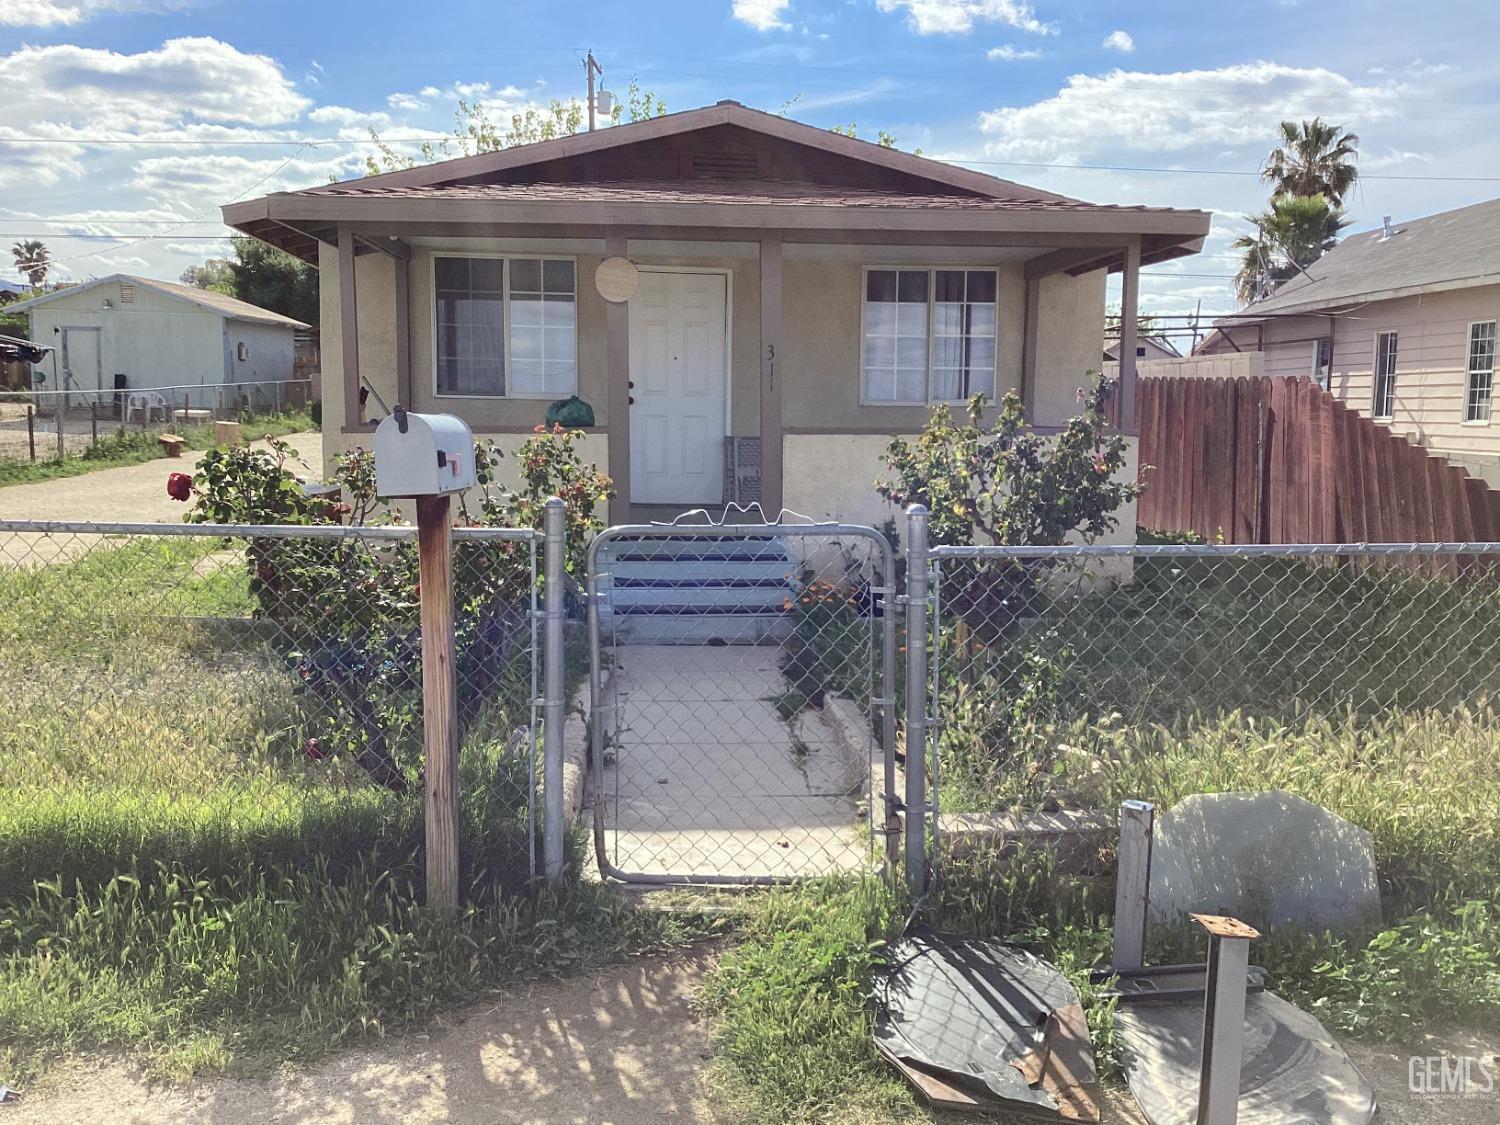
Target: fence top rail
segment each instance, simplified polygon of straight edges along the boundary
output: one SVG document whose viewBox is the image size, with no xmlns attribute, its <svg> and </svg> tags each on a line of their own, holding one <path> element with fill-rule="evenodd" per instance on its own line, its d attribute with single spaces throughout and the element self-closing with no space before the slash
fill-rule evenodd
<svg viewBox="0 0 1500 1125">
<path fill-rule="evenodd" d="M 826 537 L 836 535 L 859 536 L 881 535 L 877 530 L 865 525 L 824 522 L 800 524 L 729 523 L 697 524 L 650 524 L 609 526 L 602 534 L 612 538 L 623 536 L 637 537 L 692 538 L 741 538 L 750 535 L 772 538 L 792 536 Z"/>
<path fill-rule="evenodd" d="M 312 379 L 305 377 L 286 379 L 251 379 L 191 384 L 90 388 L 81 387 L 59 388 L 40 386 L 0 392 L 5 394 L 38 396 L 69 395 L 76 397 L 90 395 L 98 395 L 110 397 L 135 393 L 174 391 L 217 391 L 239 387 L 304 384 L 310 384 Z"/>
<path fill-rule="evenodd" d="M 1017 546 L 951 545 L 933 547 L 928 552 L 930 557 L 937 559 L 1135 558 L 1178 557 L 1293 557 L 1500 554 L 1500 542 L 1405 542 L 1401 543 L 1316 544 L 1210 544 Z"/>
<path fill-rule="evenodd" d="M 413 526 L 273 525 L 248 525 L 199 523 L 193 524 L 0 520 L 0 533 L 27 533 L 81 535 L 125 535 L 171 537 L 273 538 L 296 539 L 402 541 L 416 539 L 418 530 Z M 538 538 L 539 533 L 529 528 L 455 528 L 454 541 L 527 541 Z"/>
</svg>

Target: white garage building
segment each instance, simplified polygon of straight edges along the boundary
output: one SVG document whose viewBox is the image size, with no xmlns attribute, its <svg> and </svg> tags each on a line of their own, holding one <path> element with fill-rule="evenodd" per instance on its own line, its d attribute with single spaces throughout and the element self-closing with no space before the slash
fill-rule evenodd
<svg viewBox="0 0 1500 1125">
<path fill-rule="evenodd" d="M 8 308 L 29 313 L 32 341 L 52 346 L 55 351 L 33 367 L 33 386 L 36 391 L 67 392 L 70 403 L 111 395 L 120 390 L 159 392 L 176 404 L 187 394 L 197 406 L 225 408 L 237 401 L 263 409 L 277 404 L 294 372 L 294 336 L 304 323 L 220 293 L 146 277 L 118 274 L 48 293 Z"/>
</svg>

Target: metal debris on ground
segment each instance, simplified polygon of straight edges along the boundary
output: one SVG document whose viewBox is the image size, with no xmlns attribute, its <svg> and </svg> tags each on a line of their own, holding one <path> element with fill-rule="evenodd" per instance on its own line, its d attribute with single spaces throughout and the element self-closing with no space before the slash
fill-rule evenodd
<svg viewBox="0 0 1500 1125">
<path fill-rule="evenodd" d="M 1187 912 L 1224 910 L 1257 926 L 1304 926 L 1339 929 L 1359 927 L 1380 922 L 1380 901 L 1371 834 L 1336 814 L 1294 794 L 1281 790 L 1190 795 L 1156 819 L 1151 855 L 1150 916 L 1154 922 L 1181 922 Z"/>
<path fill-rule="evenodd" d="M 1375 1095 L 1372 1087 L 1318 1020 L 1272 992 L 1262 991 L 1246 995 L 1237 1121 L 1241 1125 L 1285 1125 L 1290 1121 L 1322 1125 L 1363 1125 L 1375 1115 Z M 1192 1121 L 1199 1102 L 1200 1068 L 1204 1027 L 1204 1003 L 1201 991 L 1196 998 L 1155 1003 L 1121 1002 L 1114 1023 L 1124 1053 L 1126 1080 L 1150 1125 Z"/>
<path fill-rule="evenodd" d="M 1375 1115 L 1375 1091 L 1317 1019 L 1264 988 L 1264 971 L 1248 964 L 1249 943 L 1261 935 L 1236 916 L 1189 914 L 1210 936 L 1209 961 L 1203 965 L 1142 966 L 1144 919 L 1182 922 L 1181 901 L 1218 894 L 1241 901 L 1269 917 L 1298 917 L 1324 903 L 1345 907 L 1358 896 L 1341 896 L 1330 888 L 1363 886 L 1359 831 L 1325 810 L 1284 792 L 1198 795 L 1186 799 L 1158 821 L 1150 803 L 1131 801 L 1122 806 L 1114 965 L 1094 971 L 1093 982 L 1118 1000 L 1114 1024 L 1130 1089 L 1150 1125 L 1233 1122 L 1237 1125 L 1364 1125 Z M 1334 871 L 1325 875 L 1306 852 L 1321 846 Z"/>
<path fill-rule="evenodd" d="M 1099 1116 L 1096 1080 L 1086 1018 L 1077 992 L 1057 968 L 1016 947 L 997 941 L 963 938 L 918 927 L 890 949 L 888 968 L 876 985 L 876 1043 L 882 1055 L 934 1106 L 980 1110 L 1006 1109 L 1053 1114 L 1063 1121 L 1097 1121 Z"/>
</svg>

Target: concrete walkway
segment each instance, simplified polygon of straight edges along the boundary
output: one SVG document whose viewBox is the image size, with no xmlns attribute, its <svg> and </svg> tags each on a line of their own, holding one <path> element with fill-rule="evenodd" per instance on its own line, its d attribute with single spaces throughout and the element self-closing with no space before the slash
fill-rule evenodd
<svg viewBox="0 0 1500 1125">
<path fill-rule="evenodd" d="M 779 646 L 625 645 L 615 649 L 620 728 L 612 742 L 615 760 L 605 771 L 606 843 L 615 867 L 630 873 L 688 875 L 803 876 L 861 869 L 871 849 L 857 807 L 869 775 L 862 748 L 849 747 L 818 710 L 806 710 L 789 723 L 781 718 L 774 702 L 786 686 L 778 666 Z"/>
<path fill-rule="evenodd" d="M 112 468 L 54 480 L 0 487 L 0 519 L 93 522 L 181 522 L 188 506 L 171 499 L 165 491 L 167 477 L 174 471 L 194 471 L 201 454 L 179 459 L 162 458 L 135 465 Z M 0 535 L 0 562 L 59 561 L 80 553 L 83 547 L 78 539 L 44 541 L 36 535 Z M 285 437 L 300 459 L 289 468 L 309 480 L 323 479 L 322 436 L 315 431 Z"/>
</svg>

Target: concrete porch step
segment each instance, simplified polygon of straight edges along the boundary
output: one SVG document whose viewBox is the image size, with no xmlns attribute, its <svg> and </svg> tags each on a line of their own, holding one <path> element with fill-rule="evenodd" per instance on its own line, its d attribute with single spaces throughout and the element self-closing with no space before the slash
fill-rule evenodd
<svg viewBox="0 0 1500 1125">
<path fill-rule="evenodd" d="M 752 644 L 781 639 L 791 630 L 791 615 L 786 606 L 793 595 L 794 564 L 785 542 L 770 532 L 729 537 L 674 535 L 614 539 L 601 551 L 601 626 L 606 636 L 623 643 L 701 644 L 705 643 Z"/>
</svg>

